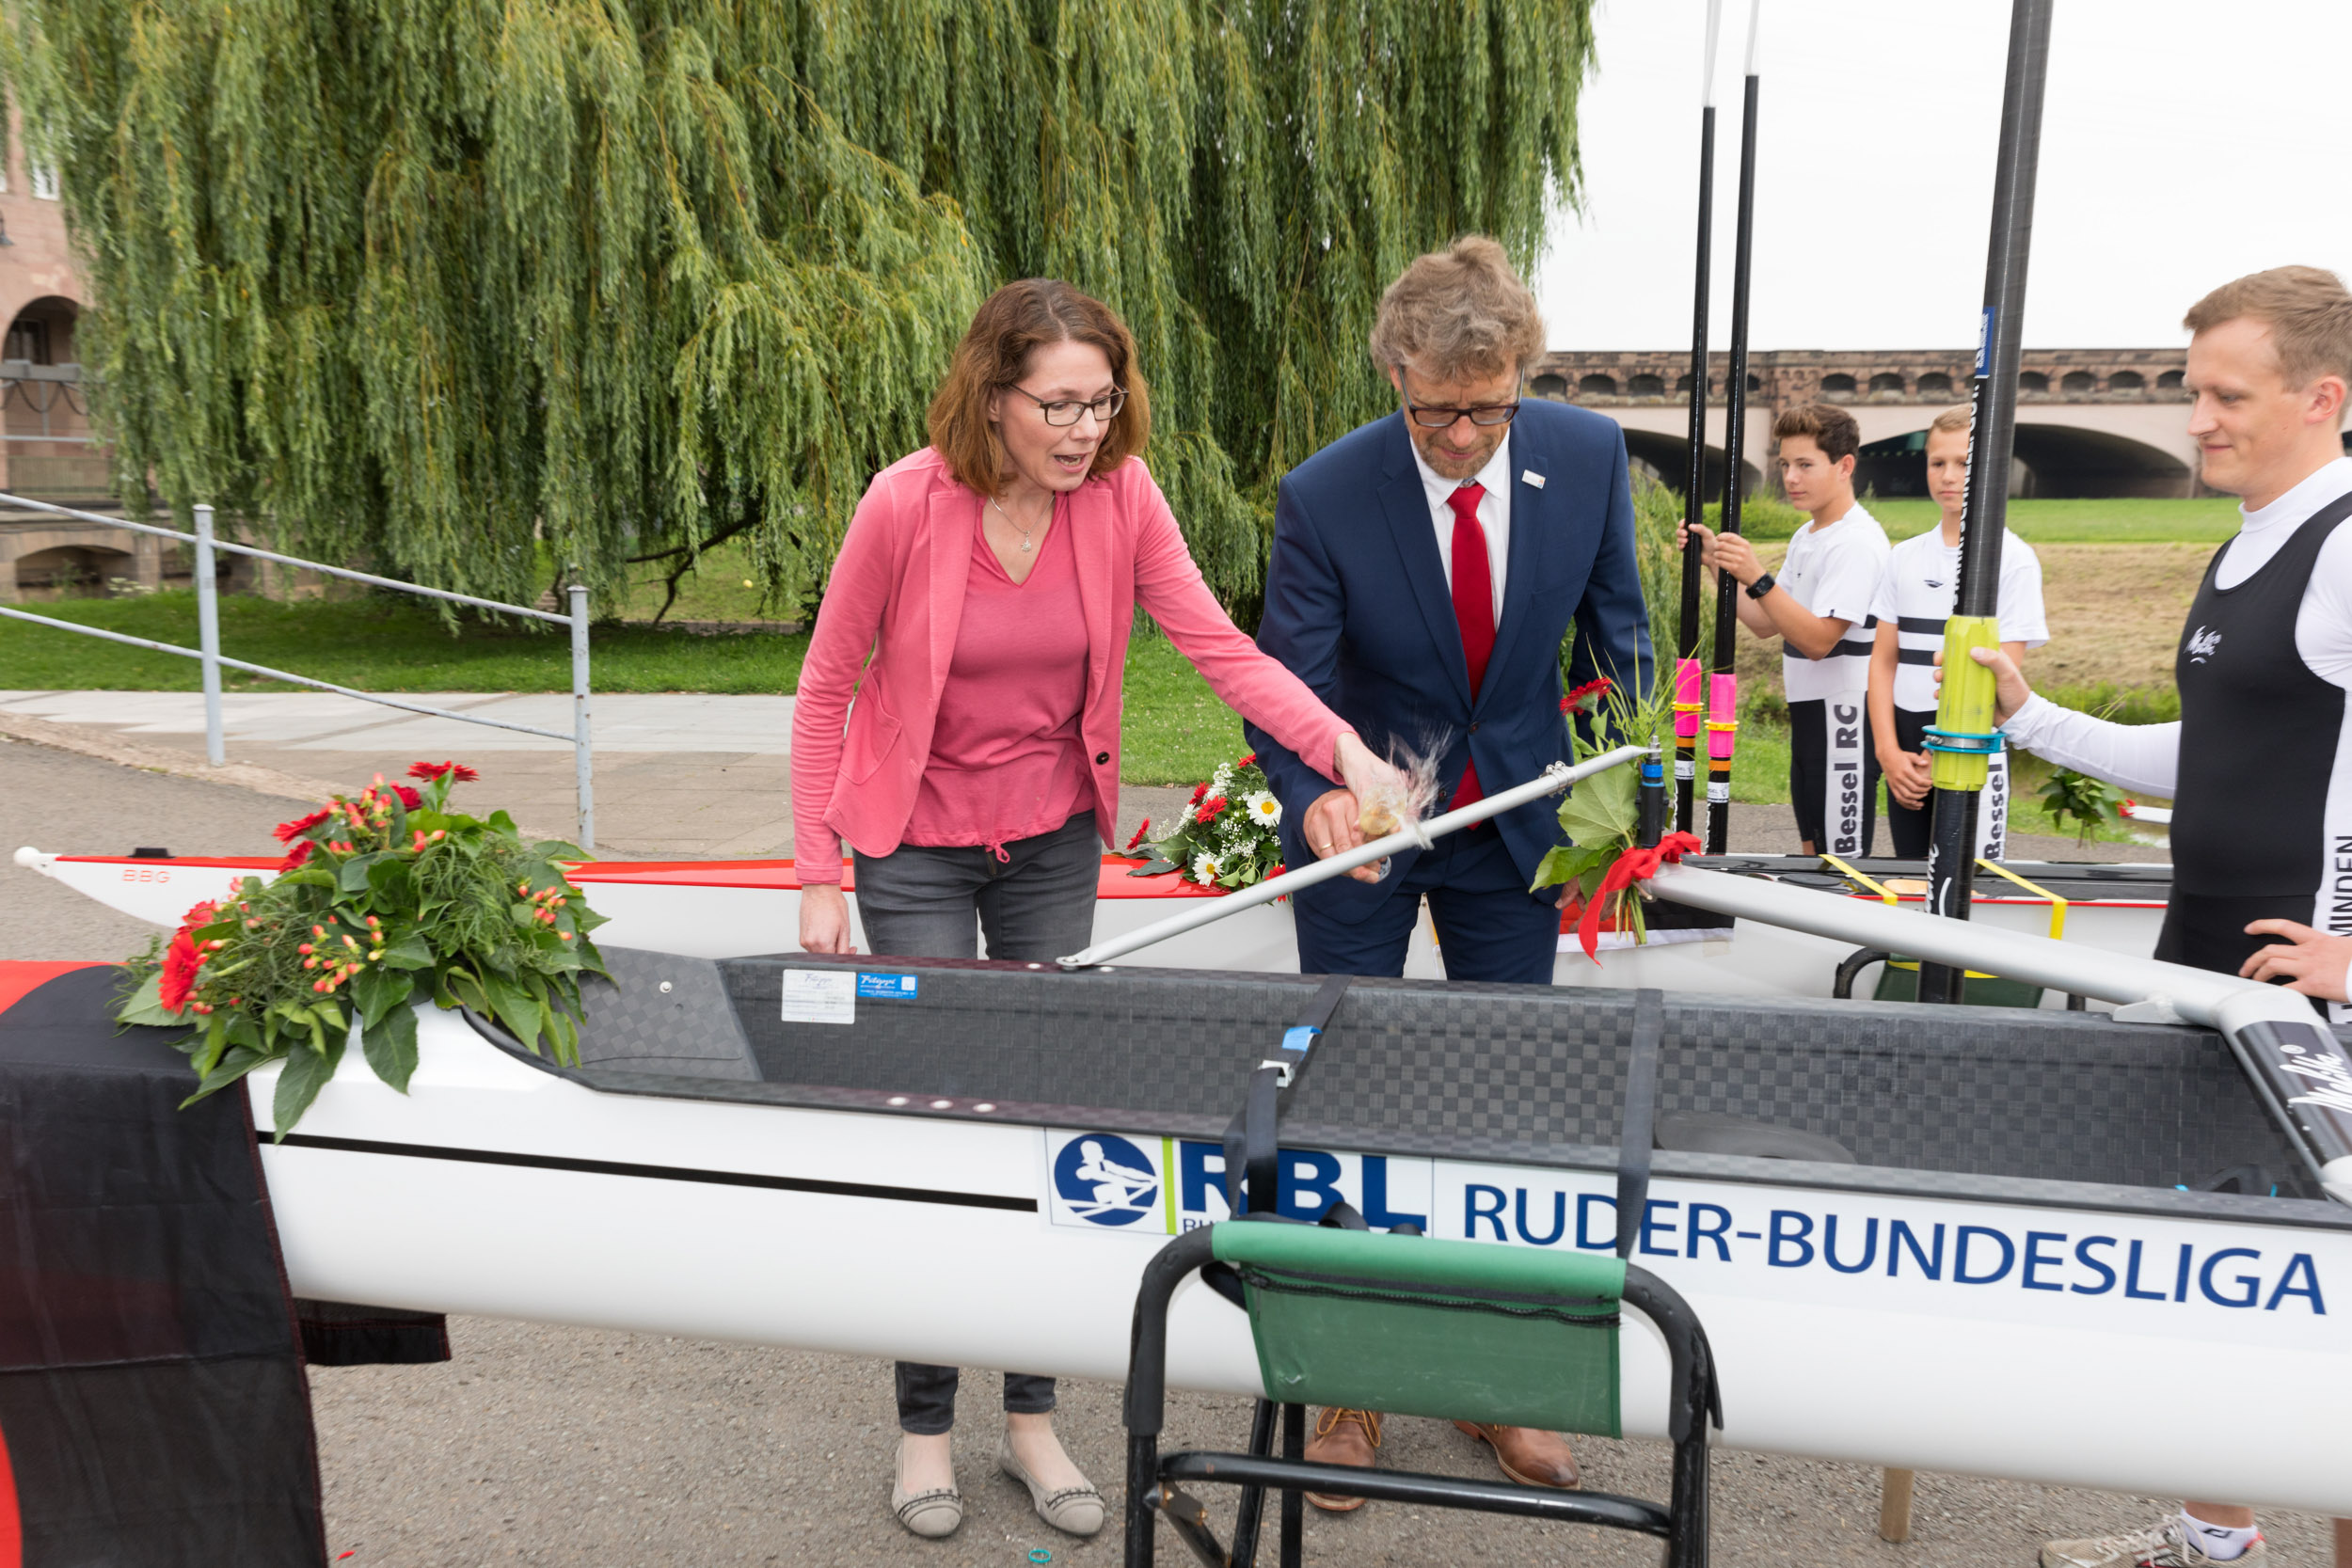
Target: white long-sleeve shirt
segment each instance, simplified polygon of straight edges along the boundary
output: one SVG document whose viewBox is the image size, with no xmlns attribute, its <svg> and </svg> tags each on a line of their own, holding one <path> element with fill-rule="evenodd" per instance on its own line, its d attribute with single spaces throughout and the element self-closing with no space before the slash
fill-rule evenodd
<svg viewBox="0 0 2352 1568">
<path fill-rule="evenodd" d="M 2067 709 L 2035 694 L 2003 727 L 2010 743 L 2061 766 L 2106 781 L 2136 794 L 2169 799 L 2176 793 L 2181 724 L 2126 725 Z M 2352 692 L 2352 527 L 2339 528 L 2319 552 L 2297 614 L 2295 643 L 2305 663 L 2317 676 Z M 2263 509 L 2242 512 L 2242 531 L 2225 546 L 2215 575 L 2217 588 L 2236 587 L 2269 562 L 2302 525 L 2324 507 L 2352 491 L 2352 456 L 2326 464 Z"/>
</svg>

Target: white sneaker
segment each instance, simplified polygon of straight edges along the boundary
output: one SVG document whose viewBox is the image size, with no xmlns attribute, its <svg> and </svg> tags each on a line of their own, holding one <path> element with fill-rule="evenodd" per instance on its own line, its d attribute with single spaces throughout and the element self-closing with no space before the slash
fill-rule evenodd
<svg viewBox="0 0 2352 1568">
<path fill-rule="evenodd" d="M 2209 1556 L 2187 1537 L 2178 1513 L 2144 1529 L 2112 1536 L 2050 1541 L 2043 1545 L 2040 1554 L 2041 1568 L 2233 1568 L 2240 1563 L 2249 1568 L 2262 1568 L 2266 1559 L 2266 1543 L 2258 1535 L 2244 1554 L 2225 1563 Z"/>
</svg>

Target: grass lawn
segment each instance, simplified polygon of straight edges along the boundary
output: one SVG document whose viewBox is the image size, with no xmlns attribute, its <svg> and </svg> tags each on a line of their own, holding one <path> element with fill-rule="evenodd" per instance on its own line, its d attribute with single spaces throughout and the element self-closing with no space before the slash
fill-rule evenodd
<svg viewBox="0 0 2352 1568">
<path fill-rule="evenodd" d="M 2232 497 L 2191 499 L 2011 499 L 2008 508 L 2009 529 L 2028 543 L 2151 544 L 2174 542 L 2217 544 L 2233 535 L 2239 524 L 2238 502 Z M 1910 538 L 1935 526 L 1941 515 L 1935 501 L 1922 498 L 1886 498 L 1869 501 L 1869 508 L 1892 540 Z"/>
<path fill-rule="evenodd" d="M 469 621 L 453 635 L 429 609 L 389 596 L 282 603 L 239 594 L 219 598 L 222 654 L 362 689 L 389 691 L 567 691 L 570 688 L 569 645 L 562 627 L 532 629 Z M 804 634 L 707 637 L 664 629 L 612 626 L 597 628 L 592 641 L 594 688 L 598 691 L 770 693 L 794 690 L 807 641 Z M 0 619 L 0 689 L 192 690 L 201 686 L 198 661 Z M 22 607 L 35 613 L 193 648 L 198 639 L 194 592 L 177 591 L 138 597 L 62 600 Z M 232 690 L 291 689 L 279 683 L 224 670 L 224 688 Z"/>
</svg>

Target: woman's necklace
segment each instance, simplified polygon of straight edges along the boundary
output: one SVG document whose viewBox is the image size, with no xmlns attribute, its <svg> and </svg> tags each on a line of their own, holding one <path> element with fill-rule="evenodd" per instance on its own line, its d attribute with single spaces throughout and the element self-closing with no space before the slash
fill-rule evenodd
<svg viewBox="0 0 2352 1568">
<path fill-rule="evenodd" d="M 1035 528 L 1024 530 L 996 498 L 991 497 L 991 504 L 995 506 L 1001 515 L 1022 535 L 1021 549 L 1025 554 L 1033 550 Z"/>
</svg>

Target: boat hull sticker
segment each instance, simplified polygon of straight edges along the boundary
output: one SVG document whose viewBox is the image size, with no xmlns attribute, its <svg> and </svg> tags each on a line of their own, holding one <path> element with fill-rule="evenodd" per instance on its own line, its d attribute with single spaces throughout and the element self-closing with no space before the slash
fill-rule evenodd
<svg viewBox="0 0 2352 1568">
<path fill-rule="evenodd" d="M 782 1022 L 846 1025 L 854 1024 L 859 975 L 847 971 L 785 969 L 782 973 Z"/>
</svg>

